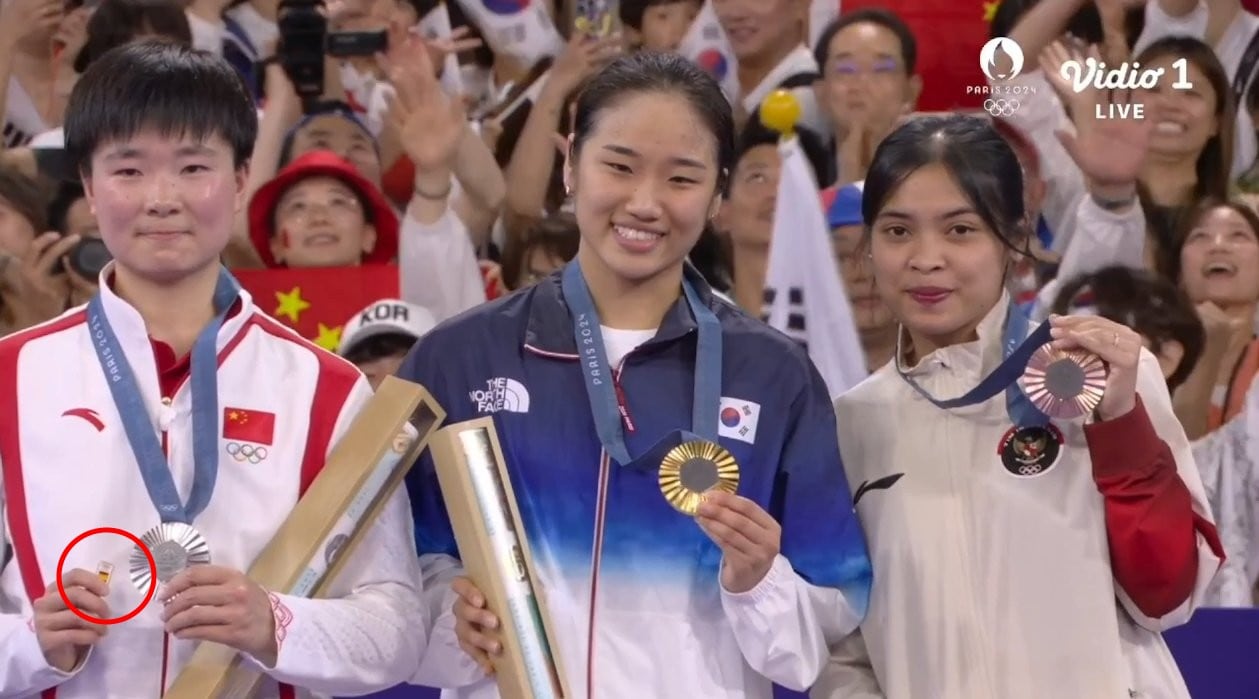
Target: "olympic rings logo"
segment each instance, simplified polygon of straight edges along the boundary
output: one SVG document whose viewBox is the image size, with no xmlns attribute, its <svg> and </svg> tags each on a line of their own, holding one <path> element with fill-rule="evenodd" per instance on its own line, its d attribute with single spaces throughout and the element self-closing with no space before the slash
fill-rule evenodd
<svg viewBox="0 0 1259 699">
<path fill-rule="evenodd" d="M 226 446 L 227 453 L 235 460 L 242 463 L 247 461 L 251 464 L 257 464 L 268 457 L 268 451 L 265 447 L 233 442 L 229 442 Z"/>
<path fill-rule="evenodd" d="M 1020 107 L 1020 102 L 1016 99 L 994 99 L 990 98 L 985 100 L 983 107 L 992 117 L 1008 117 L 1013 115 Z"/>
</svg>

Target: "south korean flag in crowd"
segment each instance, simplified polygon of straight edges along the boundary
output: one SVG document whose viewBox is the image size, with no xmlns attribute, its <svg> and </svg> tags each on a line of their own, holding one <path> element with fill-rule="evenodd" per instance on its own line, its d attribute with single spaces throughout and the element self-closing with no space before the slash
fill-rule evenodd
<svg viewBox="0 0 1259 699">
<path fill-rule="evenodd" d="M 734 53 L 712 7 L 712 0 L 706 0 L 687 33 L 679 43 L 678 52 L 710 73 L 720 84 L 728 99 L 733 103 L 740 94 Z"/>
<path fill-rule="evenodd" d="M 464 13 L 479 29 L 489 47 L 495 54 L 506 55 L 525 67 L 531 67 L 544 57 L 557 55 L 563 48 L 564 42 L 542 0 L 457 0 Z"/>
<path fill-rule="evenodd" d="M 797 137 L 793 135 L 783 140 L 778 147 L 782 163 L 774 215 L 765 292 L 764 321 L 801 343 L 825 380 L 832 400 L 867 377 L 866 364 L 849 301 L 840 277 L 829 230 L 822 207 L 815 178 Z"/>
</svg>

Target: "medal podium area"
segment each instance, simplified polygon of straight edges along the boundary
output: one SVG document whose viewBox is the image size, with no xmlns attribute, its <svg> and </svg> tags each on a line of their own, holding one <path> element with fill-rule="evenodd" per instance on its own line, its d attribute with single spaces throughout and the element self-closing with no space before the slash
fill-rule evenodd
<svg viewBox="0 0 1259 699">
<path fill-rule="evenodd" d="M 1189 624 L 1169 631 L 1165 635 L 1194 699 L 1254 699 L 1259 696 L 1259 666 L 1254 659 L 1254 640 L 1259 637 L 1259 609 L 1202 609 L 1197 612 Z M 370 696 L 367 699 L 439 699 L 440 690 L 411 686 L 402 686 Z M 803 699 L 807 695 L 778 689 L 774 699 Z"/>
</svg>

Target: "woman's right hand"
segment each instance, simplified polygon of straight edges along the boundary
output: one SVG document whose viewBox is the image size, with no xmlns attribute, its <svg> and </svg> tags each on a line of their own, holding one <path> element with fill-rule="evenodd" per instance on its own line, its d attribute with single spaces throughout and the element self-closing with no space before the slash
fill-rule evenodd
<svg viewBox="0 0 1259 699">
<path fill-rule="evenodd" d="M 7 264 L 0 266 L 0 292 L 4 297 L 4 305 L 11 307 L 15 329 L 23 329 L 55 317 L 66 310 L 70 294 L 70 286 L 65 274 L 54 273 L 57 262 L 65 257 L 80 240 L 78 235 L 63 236 L 57 232 L 46 232 L 32 241 L 22 258 L 10 258 Z"/>
<path fill-rule="evenodd" d="M 492 613 L 485 609 L 486 600 L 484 595 L 467 577 L 460 577 L 452 581 L 452 590 L 459 596 L 453 606 L 453 612 L 456 619 L 455 630 L 461 648 L 483 668 L 487 674 L 494 674 L 494 669 L 490 657 L 500 655 L 502 648 L 501 643 L 497 640 L 498 618 Z"/>
</svg>

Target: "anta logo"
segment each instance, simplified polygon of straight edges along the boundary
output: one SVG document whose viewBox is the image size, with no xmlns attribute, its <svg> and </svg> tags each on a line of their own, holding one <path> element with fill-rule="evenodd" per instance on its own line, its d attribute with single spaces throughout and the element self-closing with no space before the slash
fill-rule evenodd
<svg viewBox="0 0 1259 699">
<path fill-rule="evenodd" d="M 494 413 L 502 411 L 521 413 L 529 412 L 530 398 L 528 391 L 523 384 L 514 379 L 502 377 L 486 380 L 486 385 L 484 389 L 475 389 L 468 392 L 469 399 L 476 407 L 478 413 Z"/>
</svg>

